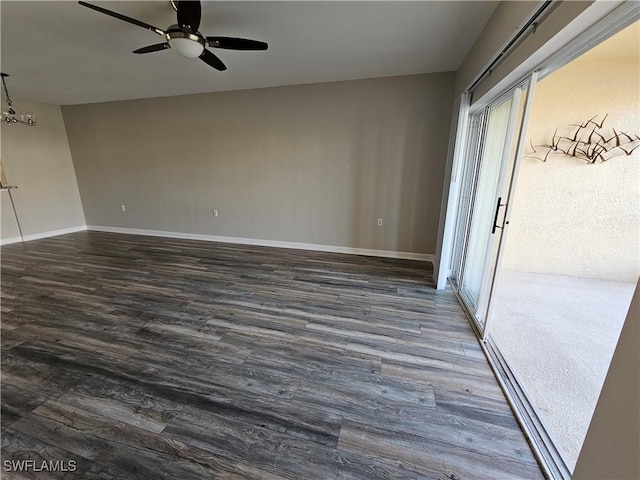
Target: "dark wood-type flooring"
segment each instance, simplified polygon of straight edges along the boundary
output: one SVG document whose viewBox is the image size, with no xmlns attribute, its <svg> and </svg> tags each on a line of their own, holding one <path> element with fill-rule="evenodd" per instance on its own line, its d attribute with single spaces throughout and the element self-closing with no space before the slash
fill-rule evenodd
<svg viewBox="0 0 640 480">
<path fill-rule="evenodd" d="M 4 478 L 171 479 L 449 479 L 534 479 L 543 477 L 469 326 L 452 292 L 433 289 L 429 264 L 413 261 L 90 232 L 84 232 L 2 247 L 2 460 L 76 461 L 76 473 L 10 473 Z"/>
</svg>

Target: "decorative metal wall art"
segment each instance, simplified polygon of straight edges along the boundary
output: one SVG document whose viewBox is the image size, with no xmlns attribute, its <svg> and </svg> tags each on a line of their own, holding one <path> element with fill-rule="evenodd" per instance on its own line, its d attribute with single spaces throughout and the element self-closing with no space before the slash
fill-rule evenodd
<svg viewBox="0 0 640 480">
<path fill-rule="evenodd" d="M 555 130 L 551 140 L 548 144 L 535 145 L 530 141 L 532 152 L 524 156 L 546 162 L 550 154 L 554 153 L 583 160 L 590 164 L 594 164 L 599 161 L 604 162 L 618 156 L 630 156 L 640 145 L 640 136 L 617 130 L 613 128 L 605 128 L 604 124 L 608 114 L 606 114 L 601 121 L 597 120 L 597 115 L 578 125 L 570 125 L 564 129 L 568 132 L 564 135 L 558 133 L 558 129 Z"/>
</svg>

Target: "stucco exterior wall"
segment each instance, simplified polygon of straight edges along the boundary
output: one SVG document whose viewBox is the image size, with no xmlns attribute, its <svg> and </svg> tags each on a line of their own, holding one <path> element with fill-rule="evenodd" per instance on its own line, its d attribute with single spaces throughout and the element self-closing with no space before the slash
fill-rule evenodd
<svg viewBox="0 0 640 480">
<path fill-rule="evenodd" d="M 514 270 L 636 282 L 640 268 L 640 147 L 630 156 L 619 156 L 603 163 L 589 164 L 582 160 L 551 153 L 546 162 L 531 158 L 524 158 L 521 164 L 511 218 L 503 266 Z M 526 138 L 536 144 L 549 143 L 557 127 L 559 132 L 572 132 L 566 126 L 583 122 L 596 115 L 600 118 L 608 114 L 604 127 L 640 135 L 640 63 L 638 57 L 597 58 L 586 56 L 577 59 L 539 82 Z"/>
</svg>

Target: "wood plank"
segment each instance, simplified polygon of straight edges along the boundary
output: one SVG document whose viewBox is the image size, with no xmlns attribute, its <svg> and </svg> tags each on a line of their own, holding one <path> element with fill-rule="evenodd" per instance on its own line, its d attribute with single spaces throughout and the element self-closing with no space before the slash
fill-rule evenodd
<svg viewBox="0 0 640 480">
<path fill-rule="evenodd" d="M 11 471 L 19 469 L 23 470 L 1 477 L 9 480 L 16 479 L 43 480 L 42 478 L 67 480 L 78 478 L 98 480 L 132 480 L 136 478 L 121 471 L 114 470 L 83 457 L 79 456 L 18 431 L 9 428 L 3 433 L 2 442 L 2 460 L 8 460 L 16 463 L 11 463 Z M 42 469 L 42 463 L 47 461 L 49 465 L 58 465 L 57 471 L 34 471 L 34 469 L 26 470 L 18 462 L 31 459 Z"/>
<path fill-rule="evenodd" d="M 236 467 L 235 472 L 231 475 L 230 480 L 290 480 L 294 477 L 287 477 L 266 471 L 262 469 L 239 463 Z"/>
<path fill-rule="evenodd" d="M 13 423 L 27 414 L 32 410 L 47 400 L 47 398 L 33 393 L 15 386 L 8 383 L 2 383 L 0 387 L 1 413 L 1 426 L 3 431 Z"/>
<path fill-rule="evenodd" d="M 503 478 L 527 480 L 543 479 L 544 477 L 537 466 L 524 451 L 512 447 L 513 456 L 508 458 L 503 457 L 504 452 L 496 451 L 496 457 L 482 447 L 482 453 L 477 450 L 471 437 L 464 438 L 463 432 L 457 445 L 446 443 L 429 436 L 418 436 L 406 433 L 394 432 L 394 435 L 385 435 L 383 431 L 371 428 L 366 425 L 345 421 L 340 438 L 339 449 L 369 456 L 373 458 L 393 458 L 398 464 L 433 478 L 483 478 L 490 479 Z"/>
<path fill-rule="evenodd" d="M 287 476 L 295 478 L 366 478 L 370 479 L 377 478 L 395 479 L 400 478 L 418 478 L 419 474 L 391 465 L 387 465 L 375 459 L 362 459 L 355 455 L 319 444 L 301 440 L 295 437 L 269 429 L 258 428 L 211 413 L 194 409 L 188 411 L 173 420 L 167 428 L 168 433 L 184 442 L 215 453 L 257 466 L 265 470 L 282 472 Z"/>
<path fill-rule="evenodd" d="M 14 424 L 15 428 L 29 435 L 110 468 L 138 478 L 184 479 L 229 478 L 235 469 L 235 462 L 181 442 L 176 439 L 157 434 L 120 422 L 56 401 L 48 401 Z"/>
</svg>

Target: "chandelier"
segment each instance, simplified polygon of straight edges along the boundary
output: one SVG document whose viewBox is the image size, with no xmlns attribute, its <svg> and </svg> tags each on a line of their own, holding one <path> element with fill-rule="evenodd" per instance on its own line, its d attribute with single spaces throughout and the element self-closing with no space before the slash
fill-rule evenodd
<svg viewBox="0 0 640 480">
<path fill-rule="evenodd" d="M 9 124 L 14 123 L 21 123 L 28 126 L 34 126 L 36 123 L 34 114 L 29 112 L 21 112 L 18 116 L 13 107 L 7 88 L 5 81 L 5 77 L 8 77 L 9 75 L 5 73 L 0 73 L 0 75 L 2 78 L 2 82 L 4 89 L 5 97 L 8 110 L 2 112 L 2 120 Z"/>
</svg>

